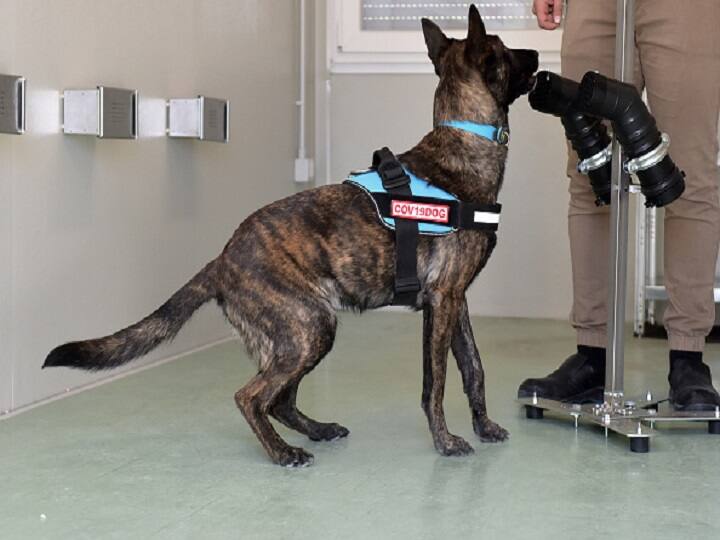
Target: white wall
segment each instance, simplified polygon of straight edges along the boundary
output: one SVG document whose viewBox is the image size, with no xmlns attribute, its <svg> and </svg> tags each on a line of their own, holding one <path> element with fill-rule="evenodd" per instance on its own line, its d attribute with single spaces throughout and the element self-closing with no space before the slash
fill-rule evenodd
<svg viewBox="0 0 720 540">
<path fill-rule="evenodd" d="M 22 74 L 28 78 L 28 133 L 20 137 L 0 136 L 0 411 L 21 406 L 98 378 L 65 369 L 39 370 L 47 351 L 64 341 L 104 335 L 141 318 L 155 308 L 220 251 L 239 222 L 256 207 L 290 193 L 296 136 L 295 112 L 297 15 L 294 3 L 283 0 L 226 1 L 139 0 L 0 0 L 3 28 L 0 34 L 0 72 Z M 98 84 L 134 88 L 141 92 L 141 107 L 162 107 L 161 99 L 206 94 L 232 100 L 231 142 L 227 145 L 167 139 L 160 135 L 134 141 L 113 141 L 59 134 L 59 92 L 64 88 L 90 88 Z M 230 330 L 214 307 L 202 310 L 171 345 L 152 353 L 143 363 L 175 354 L 228 335 Z M 141 118 L 141 134 L 153 127 Z M 12 289 L 15 303 L 7 302 Z"/>
<path fill-rule="evenodd" d="M 0 140 L 0 411 L 8 410 L 11 406 L 12 380 L 12 336 L 11 331 L 12 311 L 11 307 L 12 297 L 12 284 L 11 280 L 12 264 L 12 248 L 11 227 L 12 223 L 11 188 L 11 182 L 8 181 L 13 164 L 12 147 L 8 144 L 3 144 Z"/>
<path fill-rule="evenodd" d="M 13 258 L 11 229 L 12 225 L 12 191 L 11 172 L 13 168 L 13 136 L 0 136 L 0 412 L 9 409 L 12 403 L 12 335 L 11 331 L 12 311 L 12 262 Z M 11 24 L 6 24 L 0 34 L 0 72 L 7 72 L 11 70 L 10 60 L 14 55 L 14 40 L 15 26 Z M 15 1 L 7 6 L 0 2 L 0 6 L 10 22 L 14 20 Z"/>
</svg>

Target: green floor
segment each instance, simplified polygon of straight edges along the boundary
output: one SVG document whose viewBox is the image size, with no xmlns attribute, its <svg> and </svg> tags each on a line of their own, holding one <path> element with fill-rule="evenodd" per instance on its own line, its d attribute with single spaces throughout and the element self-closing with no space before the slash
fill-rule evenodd
<svg viewBox="0 0 720 540">
<path fill-rule="evenodd" d="M 517 538 L 720 539 L 720 514 L 717 509 L 720 480 L 720 437 L 707 435 L 705 425 L 664 428 L 647 455 L 630 454 L 625 441 L 589 427 L 575 431 L 570 423 L 551 419 L 527 421 L 512 398 L 519 382 L 527 376 L 544 374 L 573 349 L 573 336 L 564 322 L 474 318 L 474 326 L 487 371 L 490 415 L 512 433 L 509 443 L 486 446 L 474 438 L 457 371 L 452 364 L 445 402 L 450 429 L 472 441 L 477 452 L 469 458 L 442 458 L 434 452 L 421 409 L 420 315 L 387 312 L 344 317 L 334 351 L 301 386 L 299 405 L 313 417 L 341 422 L 352 431 L 348 440 L 316 444 L 282 428 L 281 433 L 291 444 L 302 445 L 315 454 L 315 466 L 293 471 L 270 464 L 233 402 L 233 392 L 251 376 L 253 369 L 240 344 L 233 341 L 0 422 L 0 480 L 6 493 L 0 505 L 0 539 L 161 539 L 268 538 L 368 539 Z M 663 341 L 633 339 L 629 344 L 626 388 L 631 391 L 665 387 L 666 357 Z M 720 375 L 720 348 L 712 345 L 706 357 Z"/>
</svg>

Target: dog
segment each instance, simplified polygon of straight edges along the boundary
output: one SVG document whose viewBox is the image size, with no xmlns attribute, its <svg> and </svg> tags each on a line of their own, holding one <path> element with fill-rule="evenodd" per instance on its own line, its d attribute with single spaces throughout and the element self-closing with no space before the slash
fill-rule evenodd
<svg viewBox="0 0 720 540">
<path fill-rule="evenodd" d="M 337 309 L 362 311 L 392 304 L 394 291 L 395 255 L 394 234 L 380 223 L 370 197 L 355 185 L 335 184 L 301 192 L 263 207 L 241 223 L 219 256 L 211 262 L 156 311 L 135 324 L 106 337 L 64 344 L 52 350 L 42 367 L 61 366 L 95 371 L 115 368 L 141 356 L 173 337 L 200 306 L 214 299 L 244 340 L 249 353 L 260 363 L 257 374 L 235 394 L 235 402 L 272 461 L 283 466 L 296 467 L 312 464 L 313 456 L 302 448 L 289 446 L 272 427 L 270 417 L 314 440 L 331 440 L 347 436 L 350 432 L 340 424 L 319 422 L 303 414 L 295 405 L 299 382 L 330 352 L 335 338 Z M 439 123 L 459 119 L 507 127 L 509 104 L 530 90 L 539 64 L 537 51 L 506 48 L 497 36 L 488 35 L 477 7 L 470 5 L 467 39 L 449 39 L 435 23 L 423 18 L 422 27 L 428 52 L 439 80 L 434 99 L 434 128 L 414 147 L 397 157 L 406 169 L 464 200 L 477 204 L 495 204 L 502 183 L 508 147 Z M 483 442 L 505 441 L 509 433 L 487 417 L 483 370 L 470 323 L 465 291 L 485 265 L 496 244 L 495 231 L 459 230 L 445 236 L 419 236 L 417 250 L 417 273 L 421 288 L 411 307 L 423 313 L 423 375 L 422 404 L 436 450 L 444 456 L 472 454 L 473 446 L 447 429 L 442 406 L 449 348 L 456 359 L 471 409 L 473 429 Z"/>
</svg>

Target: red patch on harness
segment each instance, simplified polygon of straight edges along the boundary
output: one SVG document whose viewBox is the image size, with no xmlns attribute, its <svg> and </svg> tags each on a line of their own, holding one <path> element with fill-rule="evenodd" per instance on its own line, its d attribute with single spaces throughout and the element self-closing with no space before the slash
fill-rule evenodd
<svg viewBox="0 0 720 540">
<path fill-rule="evenodd" d="M 399 218 L 423 221 L 430 221 L 440 223 L 448 223 L 449 219 L 450 207 L 445 205 L 412 202 L 408 201 L 391 200 L 391 216 Z"/>
</svg>

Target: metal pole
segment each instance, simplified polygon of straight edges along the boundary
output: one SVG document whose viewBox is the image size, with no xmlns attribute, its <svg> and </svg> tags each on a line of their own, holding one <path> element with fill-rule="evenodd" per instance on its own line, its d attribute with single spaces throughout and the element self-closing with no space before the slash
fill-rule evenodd
<svg viewBox="0 0 720 540">
<path fill-rule="evenodd" d="M 648 274 L 647 285 L 656 286 L 657 282 L 657 209 L 653 207 L 646 211 L 648 238 Z M 648 302 L 647 315 L 649 323 L 655 325 L 655 300 L 653 299 Z"/>
<path fill-rule="evenodd" d="M 645 287 L 647 283 L 647 277 L 648 273 L 647 266 L 648 249 L 647 242 L 647 223 L 646 210 L 643 203 L 643 198 L 636 194 L 636 232 L 635 277 L 635 298 L 634 331 L 635 335 L 642 336 L 647 318 Z"/>
<path fill-rule="evenodd" d="M 610 269 L 608 313 L 608 336 L 605 402 L 613 408 L 623 406 L 625 310 L 627 273 L 629 177 L 624 171 L 622 149 L 615 138 L 613 147 L 611 210 Z M 617 0 L 615 78 L 621 81 L 633 83 L 634 71 L 634 0 Z"/>
</svg>

